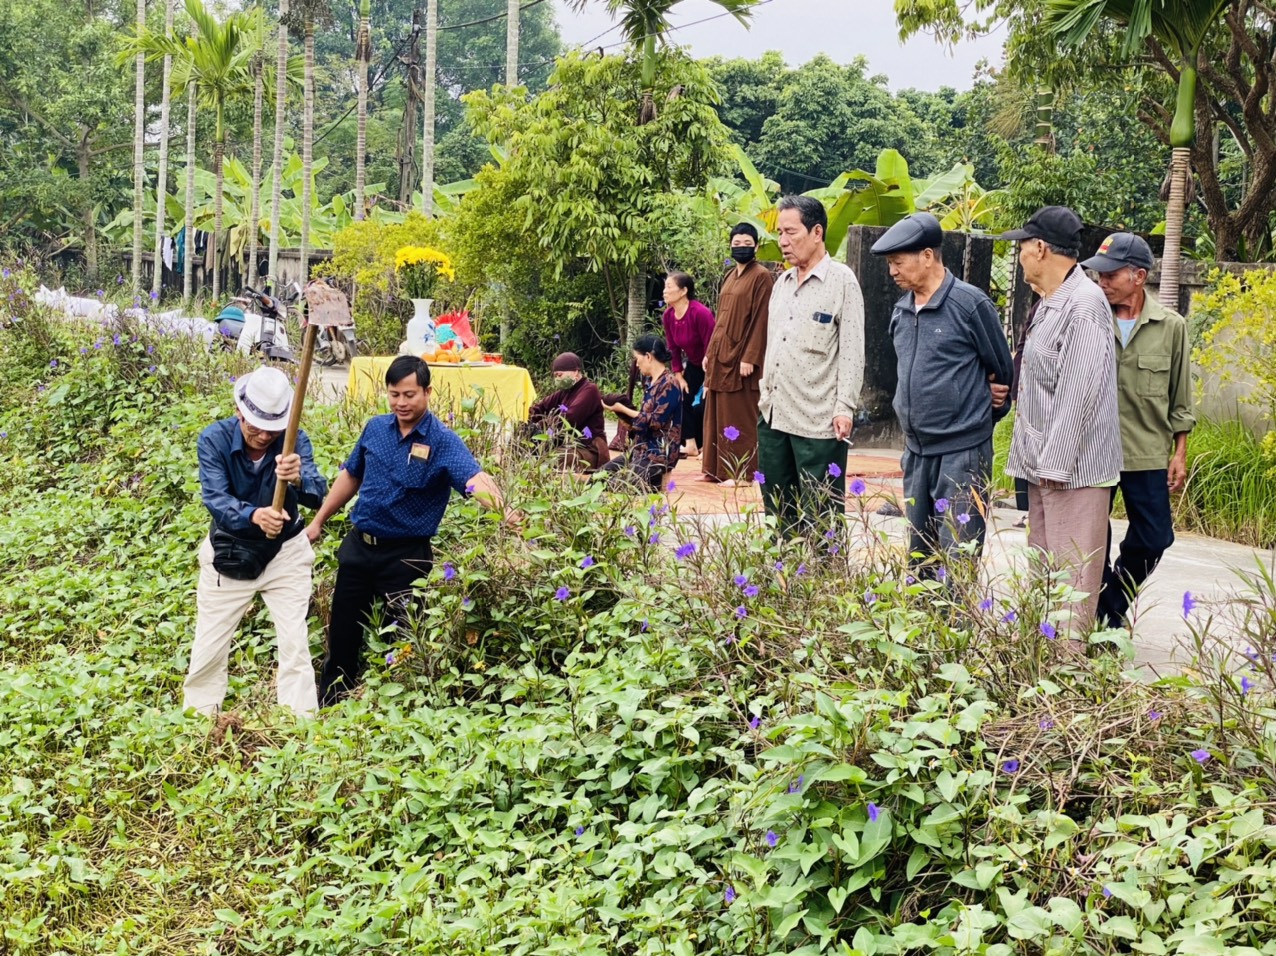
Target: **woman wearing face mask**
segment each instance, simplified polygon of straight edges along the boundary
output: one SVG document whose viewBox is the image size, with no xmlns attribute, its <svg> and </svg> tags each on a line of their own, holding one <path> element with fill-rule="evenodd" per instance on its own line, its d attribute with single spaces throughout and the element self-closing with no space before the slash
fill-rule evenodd
<svg viewBox="0 0 1276 956">
<path fill-rule="evenodd" d="M 757 468 L 757 427 L 762 365 L 766 347 L 769 305 L 773 282 L 771 272 L 756 260 L 758 237 L 756 228 L 745 221 L 732 228 L 730 253 L 735 265 L 721 281 L 717 321 L 704 358 L 706 399 L 704 403 L 702 479 L 730 484 L 741 478 L 749 480 Z"/>
<path fill-rule="evenodd" d="M 704 367 L 705 353 L 714 329 L 714 314 L 695 298 L 694 280 L 687 273 L 673 272 L 668 275 L 664 289 L 666 308 L 663 314 L 663 326 L 675 381 L 683 394 L 683 436 L 688 445 L 688 457 L 697 457 L 702 438 Z"/>
<path fill-rule="evenodd" d="M 604 404 L 605 408 L 630 421 L 628 448 L 622 457 L 614 458 L 600 470 L 599 474 L 607 474 L 615 484 L 637 485 L 640 490 L 659 489 L 665 475 L 675 467 L 679 457 L 683 406 L 681 392 L 675 377 L 668 367 L 671 357 L 662 338 L 653 334 L 645 334 L 633 346 L 634 357 L 641 375 L 651 381 L 645 388 L 641 410 L 635 410 L 622 403 Z"/>
</svg>

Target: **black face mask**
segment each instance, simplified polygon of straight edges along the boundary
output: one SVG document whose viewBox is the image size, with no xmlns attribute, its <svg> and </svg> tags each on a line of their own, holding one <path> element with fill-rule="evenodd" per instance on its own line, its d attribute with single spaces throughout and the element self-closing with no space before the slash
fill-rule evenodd
<svg viewBox="0 0 1276 956">
<path fill-rule="evenodd" d="M 756 247 L 734 246 L 730 248 L 731 258 L 738 263 L 742 264 L 746 264 L 754 260 L 756 256 Z"/>
</svg>

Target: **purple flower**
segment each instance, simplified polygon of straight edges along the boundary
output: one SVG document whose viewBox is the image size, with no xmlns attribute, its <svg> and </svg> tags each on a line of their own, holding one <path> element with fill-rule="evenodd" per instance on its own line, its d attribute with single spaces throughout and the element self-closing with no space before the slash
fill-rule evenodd
<svg viewBox="0 0 1276 956">
<path fill-rule="evenodd" d="M 1154 722 L 1159 720 L 1163 715 L 1160 711 L 1154 710 L 1149 710 L 1147 716 L 1149 720 Z"/>
<path fill-rule="evenodd" d="M 1015 611 L 1011 610 L 1004 615 L 1002 619 L 1003 623 L 1014 624 L 1017 620 L 1017 614 Z"/>
<path fill-rule="evenodd" d="M 824 534 L 825 539 L 831 541 L 835 540 L 836 536 L 836 531 L 832 529 L 828 529 Z"/>
<path fill-rule="evenodd" d="M 750 729 L 755 731 L 759 729 L 761 722 L 761 716 L 756 715 L 750 720 L 748 725 Z"/>
<path fill-rule="evenodd" d="M 740 437 L 740 433 L 739 429 L 731 425 L 727 425 L 723 431 L 723 436 L 729 441 L 734 442 Z"/>
<path fill-rule="evenodd" d="M 1055 727 L 1055 721 L 1048 719 L 1042 719 L 1039 723 L 1039 728 L 1043 731 L 1047 731 Z"/>
<path fill-rule="evenodd" d="M 1040 624 L 1039 627 L 1040 633 L 1049 640 L 1054 640 L 1057 636 L 1056 628 L 1049 622 L 1045 621 Z"/>
<path fill-rule="evenodd" d="M 970 521 L 970 517 L 968 513 L 963 513 L 958 515 L 956 519 L 960 525 L 966 525 Z"/>
<path fill-rule="evenodd" d="M 121 338 L 119 334 L 115 334 L 113 337 L 113 344 L 118 347 L 121 343 Z"/>
<path fill-rule="evenodd" d="M 99 298 L 104 298 L 105 294 L 105 289 L 98 289 L 96 292 L 96 296 Z"/>
<path fill-rule="evenodd" d="M 675 555 L 678 560 L 684 560 L 693 555 L 696 551 L 696 544 L 693 542 L 686 542 L 678 547 L 675 551 Z"/>
<path fill-rule="evenodd" d="M 385 655 L 385 662 L 387 666 L 393 666 L 396 661 L 396 655 L 394 651 L 391 651 Z"/>
<path fill-rule="evenodd" d="M 800 563 L 798 567 L 795 572 L 797 576 L 806 576 L 807 570 L 805 563 Z"/>
<path fill-rule="evenodd" d="M 1107 886 L 1102 887 L 1102 895 L 1106 898 L 1111 898 L 1113 894 L 1111 889 Z"/>
<path fill-rule="evenodd" d="M 772 830 L 768 830 L 765 836 L 765 840 L 768 846 L 772 848 L 776 847 L 779 841 L 778 835 Z"/>
<path fill-rule="evenodd" d="M 155 374 L 157 370 L 157 366 L 152 365 L 148 367 L 148 372 L 151 374 Z"/>
<path fill-rule="evenodd" d="M 795 781 L 791 783 L 788 789 L 788 793 L 793 794 L 800 792 L 804 783 L 804 775 L 800 775 Z"/>
<path fill-rule="evenodd" d="M 836 544 L 831 544 L 828 549 L 828 553 L 831 555 L 837 555 L 840 551 L 840 546 Z"/>
<path fill-rule="evenodd" d="M 81 355 L 87 355 L 88 353 L 88 348 L 86 347 L 81 347 L 79 351 Z"/>
<path fill-rule="evenodd" d="M 456 568 L 449 562 L 445 562 L 443 566 L 443 577 L 445 581 L 452 581 L 456 575 Z"/>
<path fill-rule="evenodd" d="M 867 813 L 870 822 L 877 822 L 880 816 L 880 808 L 874 803 L 871 802 L 867 804 Z"/>
<path fill-rule="evenodd" d="M 3 268 L 3 278 L 6 279 L 10 278 L 12 272 L 7 268 Z"/>
<path fill-rule="evenodd" d="M 595 565 L 595 561 L 593 557 L 587 555 L 580 561 L 580 569 L 586 569 Z"/>
<path fill-rule="evenodd" d="M 1197 605 L 1197 601 L 1192 595 L 1190 591 L 1186 591 L 1183 597 L 1182 608 L 1184 618 L 1188 617 Z"/>
<path fill-rule="evenodd" d="M 121 274 L 117 274 L 117 285 L 122 285 L 124 281 L 124 276 Z M 102 294 L 100 289 L 98 294 Z"/>
<path fill-rule="evenodd" d="M 58 364 L 58 359 L 54 359 L 50 361 L 49 368 L 57 368 Z"/>
<path fill-rule="evenodd" d="M 850 490 L 854 496 L 862 496 L 866 490 L 866 484 L 862 478 L 857 477 L 850 482 Z"/>
<path fill-rule="evenodd" d="M 759 485 L 765 485 L 766 481 L 766 478 L 764 473 L 760 471 L 754 471 L 753 476 L 753 481 Z"/>
<path fill-rule="evenodd" d="M 828 464 L 828 475 L 833 478 L 839 478 L 842 474 L 842 470 L 834 461 Z"/>
<path fill-rule="evenodd" d="M 777 560 L 773 566 L 775 571 L 780 572 L 784 571 L 784 566 L 783 561 Z"/>
<path fill-rule="evenodd" d="M 557 601 L 565 601 L 570 597 L 571 593 L 570 589 L 565 585 L 559 587 L 556 591 L 554 596 Z"/>
<path fill-rule="evenodd" d="M 1211 759 L 1211 755 L 1206 749 L 1198 749 L 1191 752 L 1190 756 L 1199 764 L 1203 765 Z"/>
<path fill-rule="evenodd" d="M 584 835 L 586 829 L 582 826 L 578 826 L 575 830 L 576 837 L 580 837 Z"/>
<path fill-rule="evenodd" d="M 146 354 L 152 354 L 154 350 L 154 346 L 152 345 L 148 345 L 146 349 Z"/>
<path fill-rule="evenodd" d="M 865 603 L 870 605 L 874 603 L 878 600 L 878 596 L 870 589 L 864 593 L 864 599 Z"/>
<path fill-rule="evenodd" d="M 152 291 L 150 294 L 150 299 L 153 301 L 157 301 L 159 297 L 158 292 Z"/>
<path fill-rule="evenodd" d="M 733 581 L 737 586 L 744 587 L 748 582 L 747 576 L 741 573 L 734 576 Z"/>
<path fill-rule="evenodd" d="M 935 572 L 935 578 L 938 582 L 943 583 L 946 581 L 947 575 L 946 569 L 942 567 L 938 567 Z"/>
<path fill-rule="evenodd" d="M 941 514 L 945 513 L 949 507 L 949 501 L 945 498 L 941 498 L 935 501 L 935 511 Z"/>
<path fill-rule="evenodd" d="M 666 487 L 666 492 L 673 492 L 676 488 L 676 484 L 674 480 L 670 480 Z"/>
<path fill-rule="evenodd" d="M 461 603 L 462 608 L 467 610 L 473 607 L 473 600 L 468 597 L 464 597 Z"/>
<path fill-rule="evenodd" d="M 660 538 L 659 532 L 653 532 L 648 539 L 649 544 L 654 545 L 659 544 Z"/>
<path fill-rule="evenodd" d="M 980 611 L 986 612 L 991 610 L 993 606 L 993 601 L 991 598 L 987 598 L 980 602 L 978 606 Z"/>
<path fill-rule="evenodd" d="M 1242 676 L 1240 684 L 1242 695 L 1247 695 L 1252 689 L 1254 685 L 1248 676 Z"/>
<path fill-rule="evenodd" d="M 633 525 L 629 525 L 624 528 L 623 533 L 628 537 L 633 537 L 636 533 L 637 528 Z"/>
<path fill-rule="evenodd" d="M 759 592 L 759 587 L 756 585 L 748 585 L 742 590 L 746 598 L 753 598 L 757 596 Z"/>
<path fill-rule="evenodd" d="M 1016 773 L 1020 767 L 1020 762 L 1016 759 L 1008 759 L 1002 763 L 1001 768 L 1005 773 L 1012 774 Z"/>
<path fill-rule="evenodd" d="M 560 404 L 557 409 L 560 414 L 565 414 L 569 411 L 569 407 L 565 404 Z"/>
<path fill-rule="evenodd" d="M 735 610 L 735 614 L 738 619 L 744 619 L 748 617 L 748 609 L 743 605 L 739 605 Z"/>
<path fill-rule="evenodd" d="M 725 889 L 724 898 L 726 905 L 731 905 L 736 900 L 737 896 L 733 886 L 729 885 Z"/>
<path fill-rule="evenodd" d="M 592 430 L 589 426 L 585 426 L 582 433 L 583 438 L 587 440 L 592 440 L 593 436 Z"/>
<path fill-rule="evenodd" d="M 640 626 L 640 633 L 644 633 L 648 631 L 649 625 L 648 619 L 644 618 Z"/>
<path fill-rule="evenodd" d="M 913 575 L 909 574 L 905 576 L 905 585 L 912 585 L 916 583 L 916 579 Z"/>
</svg>

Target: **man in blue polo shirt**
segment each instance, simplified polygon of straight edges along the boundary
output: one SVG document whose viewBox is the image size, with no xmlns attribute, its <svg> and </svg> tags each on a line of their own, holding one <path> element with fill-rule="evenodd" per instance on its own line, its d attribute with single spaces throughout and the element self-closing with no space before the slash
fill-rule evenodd
<svg viewBox="0 0 1276 956">
<path fill-rule="evenodd" d="M 320 706 L 331 706 L 351 691 L 358 680 L 368 614 L 377 600 L 390 601 L 409 599 L 414 582 L 428 574 L 432 566 L 431 540 L 437 531 L 452 492 L 474 495 L 485 507 L 503 509 L 503 496 L 492 478 L 483 471 L 461 439 L 428 411 L 431 394 L 429 366 L 416 356 L 401 356 L 392 362 L 385 377 L 391 414 L 371 418 L 306 532 L 311 542 L 318 541 L 324 523 L 358 494 L 352 517 L 354 526 L 338 550 L 338 572 L 332 598 L 327 650 L 319 685 Z M 506 519 L 515 524 L 516 513 Z"/>
<path fill-rule="evenodd" d="M 871 253 L 886 257 L 892 278 L 906 293 L 895 305 L 889 326 L 897 356 L 898 383 L 893 403 L 906 441 L 902 461 L 907 514 L 911 526 L 910 551 L 914 561 L 951 558 L 963 541 L 974 541 L 976 550 L 983 548 L 987 494 L 992 469 L 992 435 L 995 420 L 1006 414 L 1007 406 L 995 407 L 989 383 L 1011 384 L 1014 363 L 995 306 L 983 291 L 955 277 L 942 262 L 943 229 L 930 213 L 916 213 L 895 224 L 872 246 Z"/>
</svg>

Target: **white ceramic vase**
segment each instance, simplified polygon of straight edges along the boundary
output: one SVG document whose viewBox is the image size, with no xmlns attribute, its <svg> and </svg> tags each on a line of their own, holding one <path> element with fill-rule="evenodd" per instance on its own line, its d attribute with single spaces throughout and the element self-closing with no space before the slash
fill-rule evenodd
<svg viewBox="0 0 1276 956">
<path fill-rule="evenodd" d="M 431 316 L 431 312 L 433 300 L 413 298 L 412 301 L 414 308 L 413 318 L 408 321 L 406 331 L 406 340 L 409 353 L 419 355 L 426 349 L 426 343 L 434 338 L 435 324 Z"/>
</svg>

